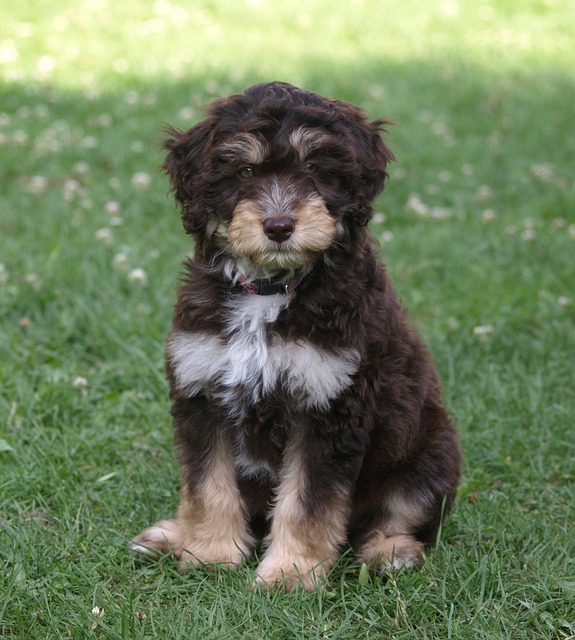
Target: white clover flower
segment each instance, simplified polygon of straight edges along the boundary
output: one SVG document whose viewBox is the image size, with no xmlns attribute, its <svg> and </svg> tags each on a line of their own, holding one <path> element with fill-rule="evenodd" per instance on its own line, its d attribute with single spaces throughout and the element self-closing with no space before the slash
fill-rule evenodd
<svg viewBox="0 0 575 640">
<path fill-rule="evenodd" d="M 133 268 L 128 274 L 128 279 L 133 282 L 138 282 L 143 284 L 147 284 L 147 275 L 143 269 L 139 268 Z"/>
<path fill-rule="evenodd" d="M 148 173 L 144 172 L 136 172 L 132 177 L 131 182 L 133 187 L 145 189 L 149 187 L 151 183 L 151 177 Z"/>
<path fill-rule="evenodd" d="M 84 161 L 79 161 L 74 164 L 72 168 L 75 173 L 83 175 L 88 173 L 90 169 L 90 167 L 88 163 Z"/>
<path fill-rule="evenodd" d="M 492 209 L 487 209 L 483 211 L 482 216 L 482 221 L 484 222 L 488 222 L 492 220 L 496 217 L 495 211 Z"/>
<path fill-rule="evenodd" d="M 44 176 L 37 175 L 31 177 L 28 183 L 28 191 L 36 195 L 40 195 L 45 191 L 48 186 L 48 179 Z"/>
<path fill-rule="evenodd" d="M 194 118 L 195 114 L 195 110 L 191 107 L 187 106 L 180 109 L 178 113 L 178 119 L 183 120 L 191 120 Z"/>
<path fill-rule="evenodd" d="M 567 306 L 571 305 L 572 301 L 570 297 L 564 296 L 559 296 L 558 300 L 557 298 L 557 303 L 561 306 Z"/>
<path fill-rule="evenodd" d="M 0 43 L 0 64 L 7 64 L 16 62 L 19 58 L 19 53 L 17 48 L 13 40 L 8 40 Z"/>
<path fill-rule="evenodd" d="M 102 127 L 109 127 L 112 123 L 112 118 L 110 114 L 104 113 L 105 114 L 101 114 L 95 118 L 94 123 L 99 126 Z"/>
<path fill-rule="evenodd" d="M 126 104 L 131 105 L 135 105 L 139 104 L 140 100 L 140 95 L 135 91 L 130 91 L 125 95 L 124 100 Z"/>
<path fill-rule="evenodd" d="M 45 118 L 49 116 L 50 112 L 50 111 L 47 105 L 44 104 L 40 104 L 35 106 L 34 111 L 35 116 L 39 118 Z"/>
<path fill-rule="evenodd" d="M 120 211 L 121 207 L 121 206 L 118 202 L 114 201 L 110 201 L 105 204 L 105 212 L 110 215 L 115 215 Z"/>
<path fill-rule="evenodd" d="M 45 55 L 40 57 L 37 64 L 37 68 L 40 73 L 45 74 L 50 74 L 54 70 L 55 66 L 55 60 L 49 56 Z"/>
<path fill-rule="evenodd" d="M 14 132 L 12 139 L 16 144 L 23 145 L 27 144 L 29 138 L 28 134 L 24 131 L 20 130 Z"/>
<path fill-rule="evenodd" d="M 542 182 L 549 183 L 553 181 L 555 170 L 554 165 L 550 163 L 544 163 L 540 164 L 535 164 L 530 167 L 530 173 Z"/>
<path fill-rule="evenodd" d="M 88 381 L 85 377 L 79 376 L 73 380 L 72 385 L 74 388 L 79 390 L 82 394 L 83 395 L 87 395 Z"/>
<path fill-rule="evenodd" d="M 407 204 L 407 208 L 419 215 L 425 216 L 429 214 L 429 208 L 420 198 L 417 194 L 413 194 L 409 196 Z"/>
<path fill-rule="evenodd" d="M 209 79 L 205 84 L 205 89 L 207 93 L 211 94 L 215 94 L 219 93 L 220 87 L 219 83 L 215 80 L 213 79 Z"/>
<path fill-rule="evenodd" d="M 373 218 L 373 222 L 379 224 L 385 223 L 386 219 L 386 215 L 382 212 L 378 212 L 374 214 Z"/>
<path fill-rule="evenodd" d="M 24 330 L 28 330 L 32 328 L 33 324 L 32 320 L 27 317 L 23 317 L 19 319 L 18 324 L 20 328 Z"/>
<path fill-rule="evenodd" d="M 81 185 L 79 181 L 74 179 L 69 179 L 65 181 L 63 188 L 63 197 L 66 202 L 71 202 L 74 198 L 81 190 Z"/>
<path fill-rule="evenodd" d="M 101 92 L 99 89 L 93 88 L 87 88 L 84 92 L 84 96 L 88 102 L 93 102 L 100 99 L 101 97 Z"/>
<path fill-rule="evenodd" d="M 561 217 L 558 217 L 554 219 L 552 223 L 554 227 L 558 229 L 563 228 L 566 226 L 566 222 L 565 218 Z"/>
<path fill-rule="evenodd" d="M 93 136 L 86 136 L 81 142 L 82 147 L 88 149 L 92 149 L 97 147 L 98 145 L 98 139 Z"/>
<path fill-rule="evenodd" d="M 432 217 L 436 219 L 444 219 L 452 216 L 452 211 L 450 208 L 442 207 L 432 207 L 429 212 Z"/>
<path fill-rule="evenodd" d="M 113 235 L 111 230 L 107 227 L 103 227 L 96 231 L 95 237 L 104 244 L 108 246 L 112 244 L 113 240 Z"/>
<path fill-rule="evenodd" d="M 0 283 L 4 283 L 8 281 L 9 275 L 4 265 L 5 264 L 0 263 Z"/>
<path fill-rule="evenodd" d="M 24 281 L 30 285 L 34 291 L 38 291 L 40 288 L 40 281 L 38 275 L 34 273 L 29 273 L 31 274 L 27 274 L 24 278 Z"/>
<path fill-rule="evenodd" d="M 483 337 L 489 334 L 493 333 L 493 326 L 489 324 L 485 325 L 479 325 L 473 328 L 473 333 L 474 335 L 479 337 Z"/>
<path fill-rule="evenodd" d="M 386 231 L 382 233 L 380 237 L 383 242 L 388 242 L 392 241 L 394 236 L 392 231 Z"/>
<path fill-rule="evenodd" d="M 129 261 L 127 253 L 121 252 L 114 256 L 113 262 L 116 267 L 123 271 L 128 271 L 128 261 Z"/>
<path fill-rule="evenodd" d="M 476 194 L 476 199 L 481 202 L 485 202 L 490 201 L 493 197 L 493 191 L 491 187 L 487 185 L 482 185 L 477 188 Z"/>
<path fill-rule="evenodd" d="M 525 241 L 531 241 L 535 239 L 536 235 L 536 233 L 534 229 L 530 227 L 527 227 L 521 234 L 521 239 Z"/>
</svg>

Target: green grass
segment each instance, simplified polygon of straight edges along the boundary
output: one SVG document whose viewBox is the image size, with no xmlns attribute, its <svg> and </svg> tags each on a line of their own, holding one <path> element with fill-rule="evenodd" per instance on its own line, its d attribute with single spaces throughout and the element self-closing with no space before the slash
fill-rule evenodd
<svg viewBox="0 0 575 640">
<path fill-rule="evenodd" d="M 348 3 L 199 0 L 195 3 L 83 1 L 4 0 L 0 13 L 0 607 L 0 637 L 13 639 L 78 638 L 179 638 L 488 639 L 575 638 L 574 430 L 575 286 L 575 146 L 573 77 L 575 5 L 569 0 L 414 1 L 358 0 Z M 157 145 L 164 122 L 190 127 L 210 99 L 268 79 L 282 79 L 364 106 L 373 116 L 393 119 L 389 140 L 397 158 L 373 226 L 397 289 L 434 353 L 450 411 L 460 428 L 466 464 L 459 500 L 423 570 L 382 579 L 365 577 L 347 556 L 334 568 L 327 588 L 314 593 L 258 593 L 249 588 L 255 562 L 233 572 L 179 574 L 171 562 L 140 563 L 128 552 L 126 541 L 157 518 L 171 515 L 177 506 L 178 469 L 175 463 L 162 361 L 180 263 L 190 248 L 170 199 Z"/>
</svg>

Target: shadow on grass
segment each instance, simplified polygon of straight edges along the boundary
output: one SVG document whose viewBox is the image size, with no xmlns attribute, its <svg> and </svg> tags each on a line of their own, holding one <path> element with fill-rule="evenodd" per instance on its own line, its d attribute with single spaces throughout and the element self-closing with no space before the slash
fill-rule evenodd
<svg viewBox="0 0 575 640">
<path fill-rule="evenodd" d="M 360 104 L 374 117 L 388 117 L 399 126 L 392 128 L 391 137 L 400 149 L 399 158 L 424 165 L 437 162 L 444 153 L 481 164 L 481 158 L 468 157 L 469 148 L 491 158 L 507 157 L 539 159 L 539 153 L 551 147 L 554 161 L 567 163 L 574 155 L 575 139 L 564 135 L 570 125 L 575 94 L 574 78 L 550 68 L 518 71 L 496 71 L 457 60 L 398 62 L 365 59 L 352 63 L 332 65 L 329 60 L 315 60 L 313 68 L 301 70 L 296 77 L 263 77 L 255 70 L 243 70 L 241 79 L 229 81 L 232 72 L 189 77 L 186 81 L 125 75 L 108 89 L 75 92 L 41 83 L 0 85 L 0 104 L 11 120 L 4 128 L 4 144 L 11 152 L 3 163 L 10 177 L 46 167 L 46 161 L 60 154 L 72 160 L 95 154 L 110 172 L 130 167 L 130 159 L 143 152 L 149 157 L 165 123 L 186 127 L 200 119 L 203 107 L 212 100 L 243 89 L 253 83 L 272 80 L 294 82 L 311 91 Z M 60 141 L 38 140 L 38 135 L 56 122 L 60 125 Z M 76 145 L 77 137 L 94 136 L 93 144 Z M 142 142 L 143 148 L 132 148 L 125 142 L 137 139 Z M 3 192 L 12 185 L 3 181 Z"/>
</svg>

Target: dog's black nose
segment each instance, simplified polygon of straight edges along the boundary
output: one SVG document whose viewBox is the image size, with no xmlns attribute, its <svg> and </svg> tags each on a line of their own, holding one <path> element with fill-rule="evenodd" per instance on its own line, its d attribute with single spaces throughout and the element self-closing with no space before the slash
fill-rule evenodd
<svg viewBox="0 0 575 640">
<path fill-rule="evenodd" d="M 264 233 L 273 241 L 281 243 L 289 239 L 295 229 L 294 221 L 290 217 L 284 216 L 279 217 L 271 217 L 266 219 L 263 224 Z"/>
</svg>

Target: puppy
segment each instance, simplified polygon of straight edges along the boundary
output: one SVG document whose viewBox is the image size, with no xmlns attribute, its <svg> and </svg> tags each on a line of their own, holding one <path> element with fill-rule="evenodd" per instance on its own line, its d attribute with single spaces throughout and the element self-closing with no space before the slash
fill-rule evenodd
<svg viewBox="0 0 575 640">
<path fill-rule="evenodd" d="M 186 132 L 170 128 L 164 165 L 181 209 L 184 228 L 195 240 L 195 256 L 186 263 L 167 346 L 167 368 L 176 441 L 182 473 L 180 505 L 175 519 L 160 521 L 134 539 L 132 548 L 143 553 L 173 553 L 182 565 L 237 565 L 251 554 L 259 536 L 266 535 L 261 560 L 256 570 L 256 585 L 313 588 L 324 578 L 346 544 L 374 570 L 421 564 L 424 547 L 434 541 L 441 520 L 453 501 L 460 472 L 460 453 L 456 434 L 442 405 L 439 384 L 426 348 L 405 317 L 367 230 L 374 198 L 382 190 L 392 154 L 379 135 L 385 121 L 369 122 L 361 109 L 277 82 L 257 85 L 210 106 L 207 119 Z"/>
</svg>

